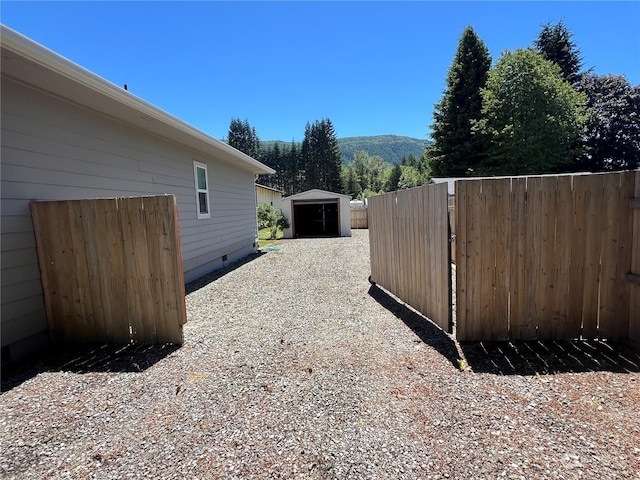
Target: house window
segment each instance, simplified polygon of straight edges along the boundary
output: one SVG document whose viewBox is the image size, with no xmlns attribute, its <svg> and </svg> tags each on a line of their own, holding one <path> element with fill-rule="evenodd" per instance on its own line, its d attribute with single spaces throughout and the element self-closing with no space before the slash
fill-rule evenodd
<svg viewBox="0 0 640 480">
<path fill-rule="evenodd" d="M 198 219 L 210 218 L 210 208 L 207 171 L 207 165 L 196 161 L 194 161 L 194 171 L 196 195 L 196 199 L 197 215 Z"/>
</svg>

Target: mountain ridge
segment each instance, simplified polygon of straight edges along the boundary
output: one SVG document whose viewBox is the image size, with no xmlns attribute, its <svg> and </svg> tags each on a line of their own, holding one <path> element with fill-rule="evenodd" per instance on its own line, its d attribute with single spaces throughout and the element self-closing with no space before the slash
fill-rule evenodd
<svg viewBox="0 0 640 480">
<path fill-rule="evenodd" d="M 411 154 L 418 159 L 421 156 L 425 148 L 432 143 L 430 140 L 391 134 L 380 135 L 336 138 L 341 151 L 343 164 L 350 164 L 354 159 L 355 152 L 361 150 L 365 151 L 371 156 L 377 155 L 383 158 L 387 162 L 393 165 L 399 164 L 404 156 Z M 292 142 L 274 140 L 268 141 L 260 141 L 263 147 L 270 148 L 276 143 L 288 145 Z"/>
</svg>

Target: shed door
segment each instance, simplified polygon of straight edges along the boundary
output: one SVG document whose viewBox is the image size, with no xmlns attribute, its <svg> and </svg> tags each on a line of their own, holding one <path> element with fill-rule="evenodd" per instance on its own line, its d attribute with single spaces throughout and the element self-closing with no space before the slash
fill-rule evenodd
<svg viewBox="0 0 640 480">
<path fill-rule="evenodd" d="M 294 220 L 293 224 L 295 237 L 339 236 L 339 225 L 338 200 L 329 200 L 327 201 L 299 202 L 294 202 Z"/>
</svg>

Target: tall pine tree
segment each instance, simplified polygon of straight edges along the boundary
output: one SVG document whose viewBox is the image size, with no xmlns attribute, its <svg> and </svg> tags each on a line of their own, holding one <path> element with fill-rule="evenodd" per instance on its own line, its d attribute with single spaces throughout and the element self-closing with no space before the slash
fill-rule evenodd
<svg viewBox="0 0 640 480">
<path fill-rule="evenodd" d="M 533 43 L 537 52 L 541 54 L 544 58 L 555 63 L 561 68 L 564 79 L 573 85 L 577 84 L 582 66 L 582 61 L 580 53 L 575 44 L 571 39 L 573 35 L 562 21 L 554 25 L 549 22 L 543 25 L 541 30 L 537 38 Z"/>
<path fill-rule="evenodd" d="M 332 122 L 327 118 L 306 125 L 304 139 L 302 145 L 302 156 L 304 161 L 307 189 L 321 189 L 334 192 L 341 192 L 342 188 L 340 176 L 341 168 L 341 154 Z"/>
<path fill-rule="evenodd" d="M 230 123 L 228 135 L 228 144 L 255 159 L 258 159 L 260 155 L 260 141 L 255 129 L 256 128 L 251 127 L 248 120 L 241 121 L 239 118 L 233 118 Z"/>
<path fill-rule="evenodd" d="M 487 148 L 485 138 L 473 130 L 474 123 L 481 118 L 482 100 L 480 90 L 485 86 L 491 65 L 491 57 L 484 43 L 477 35 L 470 25 L 462 33 L 453 62 L 448 73 L 444 95 L 440 102 L 434 106 L 434 123 L 431 127 L 434 143 L 427 151 L 432 176 L 462 176 L 473 175 L 477 166 L 483 163 Z"/>
</svg>

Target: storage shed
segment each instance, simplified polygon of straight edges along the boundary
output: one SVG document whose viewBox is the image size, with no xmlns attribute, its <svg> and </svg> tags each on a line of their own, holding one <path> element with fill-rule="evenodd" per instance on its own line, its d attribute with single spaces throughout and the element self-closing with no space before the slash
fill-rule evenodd
<svg viewBox="0 0 640 480">
<path fill-rule="evenodd" d="M 282 198 L 282 214 L 289 220 L 290 228 L 284 230 L 284 238 L 342 236 L 346 237 L 351 236 L 351 229 L 350 196 L 317 189 L 313 189 L 298 194 Z"/>
<path fill-rule="evenodd" d="M 2 149 L 1 182 L 2 221 L 1 242 L 1 329 L 2 363 L 16 360 L 49 342 L 49 333 L 30 205 L 33 201 L 75 200 L 174 194 L 179 215 L 180 243 L 184 275 L 187 282 L 254 252 L 257 246 L 256 198 L 254 182 L 255 174 L 272 174 L 274 170 L 121 88 L 8 28 L 1 25 L 1 143 Z"/>
</svg>

